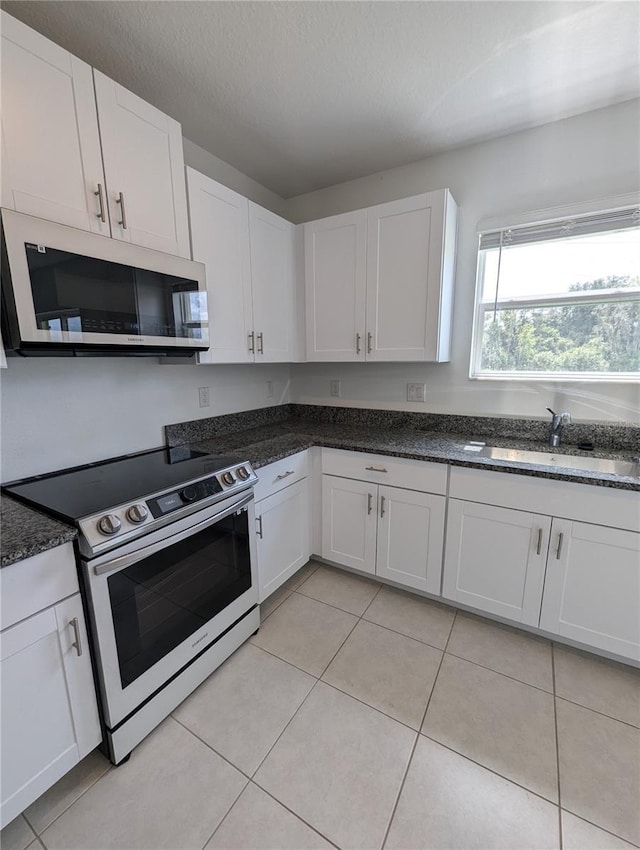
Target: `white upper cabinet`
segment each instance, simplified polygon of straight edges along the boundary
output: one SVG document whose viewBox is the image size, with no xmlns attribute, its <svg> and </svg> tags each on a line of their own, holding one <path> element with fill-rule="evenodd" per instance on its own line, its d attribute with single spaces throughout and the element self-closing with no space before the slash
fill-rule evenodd
<svg viewBox="0 0 640 850">
<path fill-rule="evenodd" d="M 205 264 L 207 282 L 210 348 L 199 355 L 199 363 L 288 362 L 294 359 L 294 226 L 278 216 L 250 202 L 244 197 L 191 168 L 186 168 L 193 258 Z"/>
<path fill-rule="evenodd" d="M 255 337 L 255 362 L 289 362 L 293 359 L 294 339 L 294 234 L 295 228 L 291 223 L 252 202 L 249 202 L 249 222 L 252 290 L 253 326 Z"/>
<path fill-rule="evenodd" d="M 210 348 L 198 355 L 199 363 L 232 363 L 251 362 L 255 359 L 252 350 L 255 346 L 250 337 L 252 324 L 251 291 L 251 267 L 249 238 L 248 200 L 191 168 L 186 168 L 193 259 L 205 264 L 206 272 Z"/>
<path fill-rule="evenodd" d="M 367 210 L 367 299 L 366 316 L 367 338 L 367 359 L 385 361 L 441 361 L 449 359 L 449 347 L 456 226 L 454 202 L 447 189 L 373 207 Z M 452 220 L 446 228 L 447 214 Z"/>
<path fill-rule="evenodd" d="M 105 188 L 91 67 L 6 13 L 2 12 L 1 90 L 2 94 L 2 207 L 108 236 L 110 232 L 108 216 L 101 217 L 99 191 L 104 194 Z"/>
<path fill-rule="evenodd" d="M 366 360 L 389 361 L 444 361 L 449 359 L 457 221 L 457 206 L 448 190 L 442 190 L 305 224 L 305 272 L 307 307 L 307 359 L 341 361 Z"/>
<path fill-rule="evenodd" d="M 189 247 L 186 196 L 184 181 L 181 125 L 95 69 L 94 75 L 102 148 L 113 237 L 146 247 L 185 257 L 189 257 Z"/>
<path fill-rule="evenodd" d="M 2 207 L 183 257 L 189 257 L 189 243 L 181 127 L 169 117 L 6 13 L 2 13 Z"/>
<path fill-rule="evenodd" d="M 366 241 L 367 212 L 363 210 L 304 224 L 306 309 L 307 325 L 307 360 L 312 361 L 361 361 L 365 358 Z"/>
</svg>

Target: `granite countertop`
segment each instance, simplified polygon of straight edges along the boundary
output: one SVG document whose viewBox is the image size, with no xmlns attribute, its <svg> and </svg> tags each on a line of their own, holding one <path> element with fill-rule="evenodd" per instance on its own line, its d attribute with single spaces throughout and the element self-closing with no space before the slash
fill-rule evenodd
<svg viewBox="0 0 640 850">
<path fill-rule="evenodd" d="M 318 446 L 443 463 L 633 491 L 640 491 L 640 478 L 620 475 L 486 458 L 464 451 L 463 447 L 471 440 L 479 440 L 495 446 L 563 454 L 626 460 L 638 451 L 627 448 L 620 453 L 611 450 L 584 452 L 567 443 L 552 451 L 547 443 L 534 439 L 517 439 L 514 435 L 475 435 L 467 430 L 463 433 L 437 431 L 406 426 L 404 422 L 383 424 L 379 415 L 364 411 L 357 424 L 335 421 L 329 422 L 293 417 L 246 427 L 247 420 L 240 413 L 218 419 L 233 420 L 234 429 L 215 435 L 203 433 L 201 420 L 174 426 L 168 441 L 171 446 L 189 442 L 192 447 L 212 453 L 237 454 L 250 461 L 257 469 L 311 447 Z M 0 568 L 73 540 L 78 536 L 75 529 L 21 504 L 6 496 L 2 496 L 0 506 L 2 533 L 0 545 Z M 468 420 L 451 418 L 451 425 L 467 426 Z M 522 432 L 531 436 L 531 428 L 524 422 Z M 267 416 L 263 411 L 257 411 L 258 416 Z"/>
<path fill-rule="evenodd" d="M 1 538 L 0 545 L 0 567 L 4 567 L 42 552 L 74 540 L 77 536 L 77 531 L 72 527 L 53 519 L 2 494 L 0 501 Z"/>
<path fill-rule="evenodd" d="M 193 443 L 195 448 L 215 453 L 237 453 L 248 459 L 256 469 L 313 446 L 374 453 L 418 460 L 426 460 L 470 467 L 620 489 L 640 491 L 640 478 L 609 473 L 534 464 L 480 457 L 462 449 L 468 442 L 475 439 L 506 448 L 540 451 L 558 454 L 627 460 L 633 452 L 581 451 L 570 445 L 563 445 L 553 450 L 544 442 L 501 438 L 493 440 L 468 434 L 444 434 L 425 431 L 379 429 L 291 420 L 213 437 Z"/>
</svg>

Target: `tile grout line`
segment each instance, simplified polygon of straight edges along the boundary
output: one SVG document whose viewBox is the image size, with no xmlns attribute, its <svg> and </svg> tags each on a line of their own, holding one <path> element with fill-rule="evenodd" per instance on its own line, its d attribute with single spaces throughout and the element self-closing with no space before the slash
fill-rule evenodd
<svg viewBox="0 0 640 850">
<path fill-rule="evenodd" d="M 465 754 L 423 732 L 418 733 L 423 737 L 442 747 L 468 761 L 489 772 L 514 786 L 519 788 L 528 793 L 553 806 L 558 807 L 557 803 L 547 797 L 543 796 L 540 792 L 535 791 L 530 788 L 525 786 L 511 778 L 500 773 L 493 768 L 479 762 Z"/>
<path fill-rule="evenodd" d="M 316 680 L 304 698 L 282 730 L 274 742 L 258 765 L 251 775 L 249 780 L 253 781 L 258 772 L 270 754 L 301 709 L 313 692 L 321 679 L 314 677 Z M 257 782 L 255 782 L 256 786 L 260 787 Z"/>
<path fill-rule="evenodd" d="M 85 789 L 80 794 L 77 798 L 66 807 L 49 823 L 43 828 L 41 832 L 38 832 L 33 824 L 31 823 L 26 814 L 26 809 L 22 814 L 25 820 L 36 836 L 37 838 L 41 838 L 42 834 L 79 801 L 92 788 L 102 779 L 114 769 L 113 765 L 109 762 L 107 769 L 98 777 Z"/>
<path fill-rule="evenodd" d="M 448 635 L 433 683 L 413 745 L 396 797 L 382 842 L 380 849 L 384 850 L 386 844 L 391 830 L 392 825 L 407 778 L 420 736 L 432 697 L 435 690 L 440 671 L 453 630 L 457 616 L 457 611 L 455 611 L 452 620 Z"/>
<path fill-rule="evenodd" d="M 470 663 L 489 671 L 497 674 L 513 681 L 535 689 L 550 696 L 554 696 L 553 685 L 551 690 L 548 690 L 532 683 L 524 681 L 513 676 L 486 665 L 449 651 L 447 654 L 451 657 Z"/>
<path fill-rule="evenodd" d="M 250 779 L 249 778 L 238 795 L 233 801 L 232 803 L 212 832 L 201 847 L 201 850 L 204 850 L 219 829 L 225 821 L 250 783 Z"/>
<path fill-rule="evenodd" d="M 637 732 L 640 731 L 640 727 L 634 724 L 616 717 L 597 710 L 597 709 L 579 703 L 562 696 L 556 695 L 555 698 L 560 701 L 561 701 L 598 715 L 614 722 L 619 723 Z"/>
<path fill-rule="evenodd" d="M 340 850 L 340 847 L 333 841 L 310 824 L 294 811 L 285 804 L 279 800 L 270 792 L 251 779 L 249 784 L 254 785 L 273 800 L 296 818 L 306 825 L 310 829 L 326 841 L 332 846 Z"/>
<path fill-rule="evenodd" d="M 558 818 L 559 840 L 559 849 L 563 850 L 562 808 L 560 769 L 559 742 L 556 686 L 555 665 L 555 654 L 552 642 L 551 651 L 552 677 L 553 691 L 554 727 L 555 736 L 556 768 L 558 795 Z"/>
<path fill-rule="evenodd" d="M 568 808 L 562 810 L 568 813 L 580 820 L 617 839 L 625 842 L 631 847 L 640 849 L 640 845 L 638 845 L 626 838 L 588 819 L 582 815 L 578 814 Z"/>
<path fill-rule="evenodd" d="M 192 735 L 196 739 L 238 772 L 248 781 L 252 778 L 244 771 L 216 749 L 191 729 L 183 722 L 172 714 L 171 713 L 170 717 L 184 729 Z"/>
</svg>

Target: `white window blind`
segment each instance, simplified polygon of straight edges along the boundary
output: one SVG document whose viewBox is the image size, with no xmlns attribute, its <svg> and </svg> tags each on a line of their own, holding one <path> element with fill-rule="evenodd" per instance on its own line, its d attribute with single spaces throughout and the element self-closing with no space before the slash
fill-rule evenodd
<svg viewBox="0 0 640 850">
<path fill-rule="evenodd" d="M 640 227 L 640 207 L 635 206 L 623 209 L 603 212 L 594 214 L 494 230 L 481 233 L 479 246 L 481 250 L 538 242 L 555 240 Z"/>
</svg>

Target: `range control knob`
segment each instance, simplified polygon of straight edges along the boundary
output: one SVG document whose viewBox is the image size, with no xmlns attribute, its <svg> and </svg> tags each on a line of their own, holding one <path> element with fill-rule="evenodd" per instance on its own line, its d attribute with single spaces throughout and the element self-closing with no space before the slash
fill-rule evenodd
<svg viewBox="0 0 640 850">
<path fill-rule="evenodd" d="M 195 501 L 198 495 L 197 490 L 195 486 L 188 486 L 183 489 L 181 493 L 182 498 L 186 502 L 191 502 Z"/>
<path fill-rule="evenodd" d="M 107 536 L 115 535 L 121 528 L 121 521 L 117 515 L 113 514 L 107 514 L 100 519 L 98 523 L 98 528 L 101 533 Z"/>
<path fill-rule="evenodd" d="M 138 524 L 144 522 L 148 516 L 148 510 L 144 504 L 136 504 L 129 508 L 126 515 L 128 520 L 133 523 Z"/>
<path fill-rule="evenodd" d="M 250 477 L 250 473 L 245 466 L 241 466 L 236 469 L 236 475 L 240 480 L 245 481 Z"/>
<path fill-rule="evenodd" d="M 221 479 L 224 484 L 230 486 L 235 483 L 235 477 L 231 471 L 226 471 L 221 475 Z"/>
</svg>

